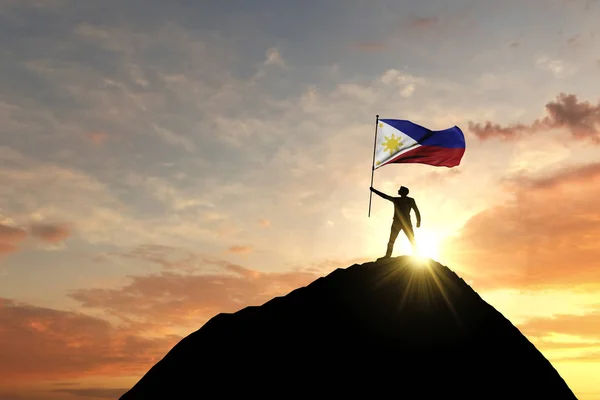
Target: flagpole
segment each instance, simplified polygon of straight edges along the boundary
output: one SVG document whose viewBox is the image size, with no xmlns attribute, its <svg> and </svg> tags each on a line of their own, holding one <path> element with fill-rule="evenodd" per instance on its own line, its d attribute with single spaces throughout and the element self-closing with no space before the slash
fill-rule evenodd
<svg viewBox="0 0 600 400">
<path fill-rule="evenodd" d="M 370 187 L 374 186 L 373 185 L 374 173 L 374 165 L 376 149 L 377 132 L 379 116 L 378 113 L 376 116 L 375 133 L 374 143 L 373 152 L 372 168 L 371 181 Z M 368 217 L 370 217 L 371 206 L 372 196 L 373 191 L 370 191 L 369 208 Z"/>
</svg>

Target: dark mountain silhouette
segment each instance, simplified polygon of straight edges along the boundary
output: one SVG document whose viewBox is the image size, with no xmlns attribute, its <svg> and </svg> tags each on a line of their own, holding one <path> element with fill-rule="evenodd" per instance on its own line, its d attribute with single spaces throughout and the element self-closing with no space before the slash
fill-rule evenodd
<svg viewBox="0 0 600 400">
<path fill-rule="evenodd" d="M 507 399 L 576 399 L 574 395 L 550 363 L 510 322 L 485 301 L 451 270 L 434 261 L 421 261 L 405 256 L 339 269 L 285 296 L 275 298 L 261 306 L 248 307 L 233 314 L 219 314 L 181 341 L 130 390 L 120 400 L 228 398 L 235 396 L 270 398 L 345 396 L 373 398 L 436 399 L 440 398 Z"/>
</svg>

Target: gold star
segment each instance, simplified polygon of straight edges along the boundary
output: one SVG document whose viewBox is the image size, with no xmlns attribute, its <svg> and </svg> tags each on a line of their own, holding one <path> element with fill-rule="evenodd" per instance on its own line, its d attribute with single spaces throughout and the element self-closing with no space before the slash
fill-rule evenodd
<svg viewBox="0 0 600 400">
<path fill-rule="evenodd" d="M 383 128 L 383 124 L 381 121 L 379 124 L 380 129 L 381 128 Z"/>
</svg>

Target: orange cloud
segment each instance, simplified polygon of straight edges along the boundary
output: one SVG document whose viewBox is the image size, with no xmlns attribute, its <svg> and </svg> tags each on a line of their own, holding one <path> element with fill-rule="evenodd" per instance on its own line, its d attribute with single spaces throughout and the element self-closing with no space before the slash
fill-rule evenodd
<svg viewBox="0 0 600 400">
<path fill-rule="evenodd" d="M 242 254 L 249 253 L 252 251 L 252 247 L 250 246 L 245 246 L 235 245 L 228 248 L 228 252 L 236 254 Z"/>
<path fill-rule="evenodd" d="M 65 311 L 33 306 L 0 297 L 0 393 L 2 387 L 11 388 L 16 384 L 25 385 L 30 382 L 75 380 L 81 378 L 99 376 L 141 376 L 185 335 L 201 326 L 209 319 L 221 312 L 234 312 L 249 305 L 260 305 L 276 296 L 284 295 L 315 280 L 319 276 L 313 272 L 293 271 L 278 273 L 261 272 L 222 260 L 209 258 L 187 251 L 167 246 L 147 245 L 120 256 L 145 261 L 164 267 L 160 273 L 130 277 L 130 284 L 117 288 L 96 288 L 75 290 L 68 295 L 83 307 L 109 315 L 112 321 L 78 312 Z M 111 396 L 118 392 L 79 387 L 55 388 L 45 398 L 57 398 L 62 395 L 84 396 Z M 34 398 L 23 393 L 23 399 Z M 198 272 L 200 264 L 203 272 Z M 330 270 L 338 265 L 330 265 Z"/>
<path fill-rule="evenodd" d="M 259 305 L 278 295 L 284 295 L 298 287 L 305 285 L 319 277 L 313 273 L 298 271 L 275 273 L 260 272 L 221 260 L 203 260 L 207 267 L 209 263 L 219 268 L 220 272 L 199 274 L 164 271 L 155 274 L 131 277 L 131 282 L 123 287 L 114 289 L 82 289 L 71 292 L 69 296 L 87 308 L 103 310 L 126 321 L 136 320 L 147 329 L 158 329 L 166 321 L 175 326 L 191 326 L 198 327 L 216 314 L 222 312 L 233 312 L 249 305 Z"/>
<path fill-rule="evenodd" d="M 600 362 L 600 351 L 595 351 L 591 352 L 588 352 L 588 353 L 576 356 L 572 356 L 555 358 L 554 361 L 557 362 L 573 361 L 582 362 L 591 362 L 595 363 Z"/>
<path fill-rule="evenodd" d="M 516 124 L 504 126 L 487 121 L 482 124 L 469 121 L 468 127 L 481 141 L 496 137 L 507 140 L 517 139 L 526 134 L 532 134 L 553 129 L 566 129 L 575 140 L 588 140 L 595 144 L 600 144 L 600 102 L 595 106 L 586 101 L 579 102 L 576 95 L 560 93 L 555 101 L 548 102 L 545 107 L 548 115 L 529 124 Z"/>
<path fill-rule="evenodd" d="M 64 388 L 52 390 L 54 393 L 65 394 L 72 396 L 79 396 L 87 398 L 114 399 L 117 399 L 123 395 L 128 389 L 117 389 L 95 388 Z"/>
<path fill-rule="evenodd" d="M 15 252 L 19 250 L 19 245 L 26 240 L 28 236 L 31 236 L 49 243 L 58 243 L 70 236 L 70 230 L 66 225 L 44 224 L 34 224 L 27 229 L 20 227 L 13 227 L 0 224 L 0 256 Z"/>
<path fill-rule="evenodd" d="M 31 226 L 30 231 L 32 236 L 47 242 L 50 243 L 57 243 L 61 242 L 70 236 L 70 231 L 69 227 L 65 225 L 43 224 L 37 224 Z"/>
<path fill-rule="evenodd" d="M 551 351 L 556 350 L 567 351 L 573 355 L 552 358 L 554 362 L 564 361 L 591 362 L 600 362 L 600 310 L 597 309 L 589 313 L 581 315 L 569 315 L 563 314 L 550 317 L 534 317 L 518 325 L 519 330 L 524 334 L 542 351 Z M 548 339 L 554 337 L 566 336 L 580 339 L 577 341 L 559 341 Z"/>
<path fill-rule="evenodd" d="M 552 176 L 540 179 L 517 178 L 504 182 L 506 189 L 514 194 L 514 200 L 486 210 L 472 217 L 455 237 L 448 240 L 444 245 L 444 253 L 453 259 L 464 272 L 465 279 L 473 280 L 475 289 L 509 287 L 555 286 L 600 282 L 600 270 L 597 265 L 600 258 L 600 208 L 597 201 L 600 196 L 600 163 L 565 170 Z"/>
<path fill-rule="evenodd" d="M 123 328 L 115 327 L 105 320 L 79 313 L 43 308 L 15 302 L 9 299 L 0 298 L 0 380 L 0 384 L 41 380 L 67 379 L 93 375 L 116 376 L 139 374 L 161 358 L 180 338 L 175 336 L 169 336 L 161 338 L 145 338 Z"/>
<path fill-rule="evenodd" d="M 261 219 L 259 222 L 260 225 L 264 227 L 268 227 L 271 226 L 271 221 L 270 221 L 266 219 Z"/>
<path fill-rule="evenodd" d="M 26 231 L 20 228 L 0 224 L 0 256 L 15 252 L 18 250 L 18 246 L 22 241 L 26 239 L 27 235 Z"/>
<path fill-rule="evenodd" d="M 102 132 L 91 132 L 86 135 L 86 136 L 94 145 L 99 146 L 103 145 L 106 140 L 108 139 L 108 135 L 106 133 Z"/>
<path fill-rule="evenodd" d="M 553 333 L 577 336 L 582 338 L 600 341 L 600 311 L 596 311 L 591 313 L 582 315 L 560 315 L 550 318 L 532 318 L 519 325 L 519 328 L 524 334 L 539 337 Z M 598 347 L 600 344 L 596 344 Z"/>
</svg>

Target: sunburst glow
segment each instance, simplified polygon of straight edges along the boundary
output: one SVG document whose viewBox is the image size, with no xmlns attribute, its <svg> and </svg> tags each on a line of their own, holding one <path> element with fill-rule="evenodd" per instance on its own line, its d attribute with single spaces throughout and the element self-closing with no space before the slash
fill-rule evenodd
<svg viewBox="0 0 600 400">
<path fill-rule="evenodd" d="M 416 256 L 425 258 L 429 258 L 437 260 L 439 257 L 440 239 L 434 232 L 428 231 L 420 231 L 418 228 L 415 233 L 417 244 L 417 252 Z"/>
</svg>

